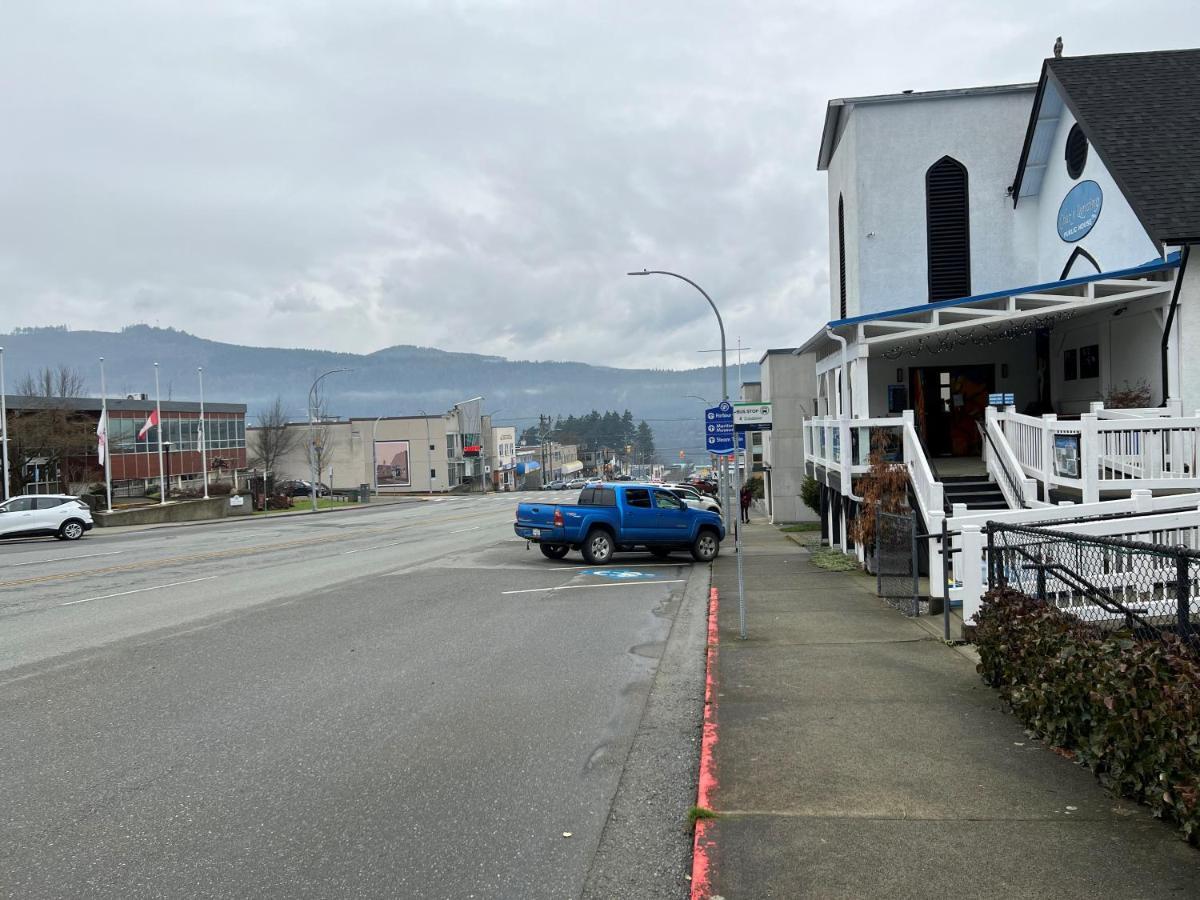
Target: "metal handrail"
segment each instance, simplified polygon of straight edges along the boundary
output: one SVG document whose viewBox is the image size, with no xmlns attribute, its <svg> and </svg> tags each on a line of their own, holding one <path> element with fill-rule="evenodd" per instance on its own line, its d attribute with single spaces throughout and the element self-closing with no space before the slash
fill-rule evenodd
<svg viewBox="0 0 1200 900">
<path fill-rule="evenodd" d="M 1015 481 L 1003 456 L 996 444 L 989 431 L 984 424 L 976 419 L 976 425 L 982 435 L 988 442 L 1008 485 L 1021 509 L 1029 508 L 1024 498 L 1023 486 Z"/>
</svg>

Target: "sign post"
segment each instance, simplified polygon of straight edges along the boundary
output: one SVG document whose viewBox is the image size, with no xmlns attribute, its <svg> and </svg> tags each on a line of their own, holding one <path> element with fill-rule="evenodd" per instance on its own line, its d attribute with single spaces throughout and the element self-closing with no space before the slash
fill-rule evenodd
<svg viewBox="0 0 1200 900">
<path fill-rule="evenodd" d="M 734 465 L 738 487 L 737 501 L 739 505 L 738 526 L 735 532 L 735 546 L 737 557 L 737 568 L 739 591 L 739 621 L 740 637 L 745 640 L 747 633 L 744 594 L 743 555 L 741 551 L 740 509 L 742 476 L 743 467 L 748 482 L 751 472 L 749 445 L 746 432 L 770 430 L 772 426 L 772 408 L 770 402 L 739 402 L 733 404 L 733 422 L 738 448 L 743 450 L 742 456 L 742 466 L 738 464 L 736 454 Z"/>
</svg>

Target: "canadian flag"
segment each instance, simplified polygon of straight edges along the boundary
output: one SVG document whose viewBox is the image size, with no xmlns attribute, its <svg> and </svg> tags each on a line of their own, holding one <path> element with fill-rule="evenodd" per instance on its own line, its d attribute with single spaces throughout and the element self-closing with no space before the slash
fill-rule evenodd
<svg viewBox="0 0 1200 900">
<path fill-rule="evenodd" d="M 98 446 L 97 450 L 99 461 L 102 466 L 107 466 L 107 414 L 102 414 L 98 422 L 96 431 Z"/>
<path fill-rule="evenodd" d="M 149 415 L 146 421 L 137 435 L 138 440 L 144 438 L 148 431 L 153 427 L 159 424 L 158 410 L 153 410 Z"/>
</svg>

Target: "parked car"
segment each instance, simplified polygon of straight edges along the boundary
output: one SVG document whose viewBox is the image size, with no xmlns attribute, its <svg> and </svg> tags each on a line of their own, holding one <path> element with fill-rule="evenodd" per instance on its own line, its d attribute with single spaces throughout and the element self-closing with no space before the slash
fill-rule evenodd
<svg viewBox="0 0 1200 900">
<path fill-rule="evenodd" d="M 689 485 L 676 484 L 665 486 L 673 493 L 685 501 L 689 506 L 710 511 L 722 515 L 722 507 L 717 499 L 701 493 Z"/>
<path fill-rule="evenodd" d="M 566 488 L 573 490 L 581 489 L 587 486 L 588 483 L 586 479 L 574 479 L 566 483 Z"/>
<path fill-rule="evenodd" d="M 42 535 L 52 535 L 63 540 L 77 540 L 94 527 L 90 508 L 83 500 L 73 495 L 53 494 L 49 495 L 22 495 L 15 497 L 0 505 L 0 537 L 18 537 Z"/>
<path fill-rule="evenodd" d="M 547 487 L 548 490 L 563 490 L 567 489 L 567 485 L 565 481 L 559 480 L 554 480 Z"/>
<path fill-rule="evenodd" d="M 311 482 L 304 480 L 295 480 L 281 483 L 278 488 L 279 492 L 292 497 L 306 497 L 312 495 Z M 330 494 L 330 488 L 323 483 L 317 481 L 317 488 L 316 492 L 318 497 L 326 496 Z"/>
<path fill-rule="evenodd" d="M 519 537 L 538 544 L 543 555 L 551 559 L 561 559 L 572 549 L 580 550 L 588 563 L 595 565 L 608 563 L 616 552 L 646 549 L 658 558 L 665 558 L 674 550 L 688 549 L 696 561 L 708 562 L 717 556 L 726 531 L 721 517 L 709 511 L 691 508 L 668 489 L 645 485 L 622 483 L 603 483 L 582 490 L 575 505 L 529 502 L 518 504 L 514 529 Z"/>
</svg>

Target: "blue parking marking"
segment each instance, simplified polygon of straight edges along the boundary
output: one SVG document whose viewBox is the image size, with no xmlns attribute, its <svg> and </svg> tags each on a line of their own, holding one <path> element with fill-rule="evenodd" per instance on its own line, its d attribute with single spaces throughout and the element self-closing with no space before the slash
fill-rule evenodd
<svg viewBox="0 0 1200 900">
<path fill-rule="evenodd" d="M 655 579 L 659 577 L 655 574 L 627 569 L 584 569 L 579 572 L 584 575 L 589 575 L 607 578 L 613 580 L 626 580 Z"/>
</svg>

